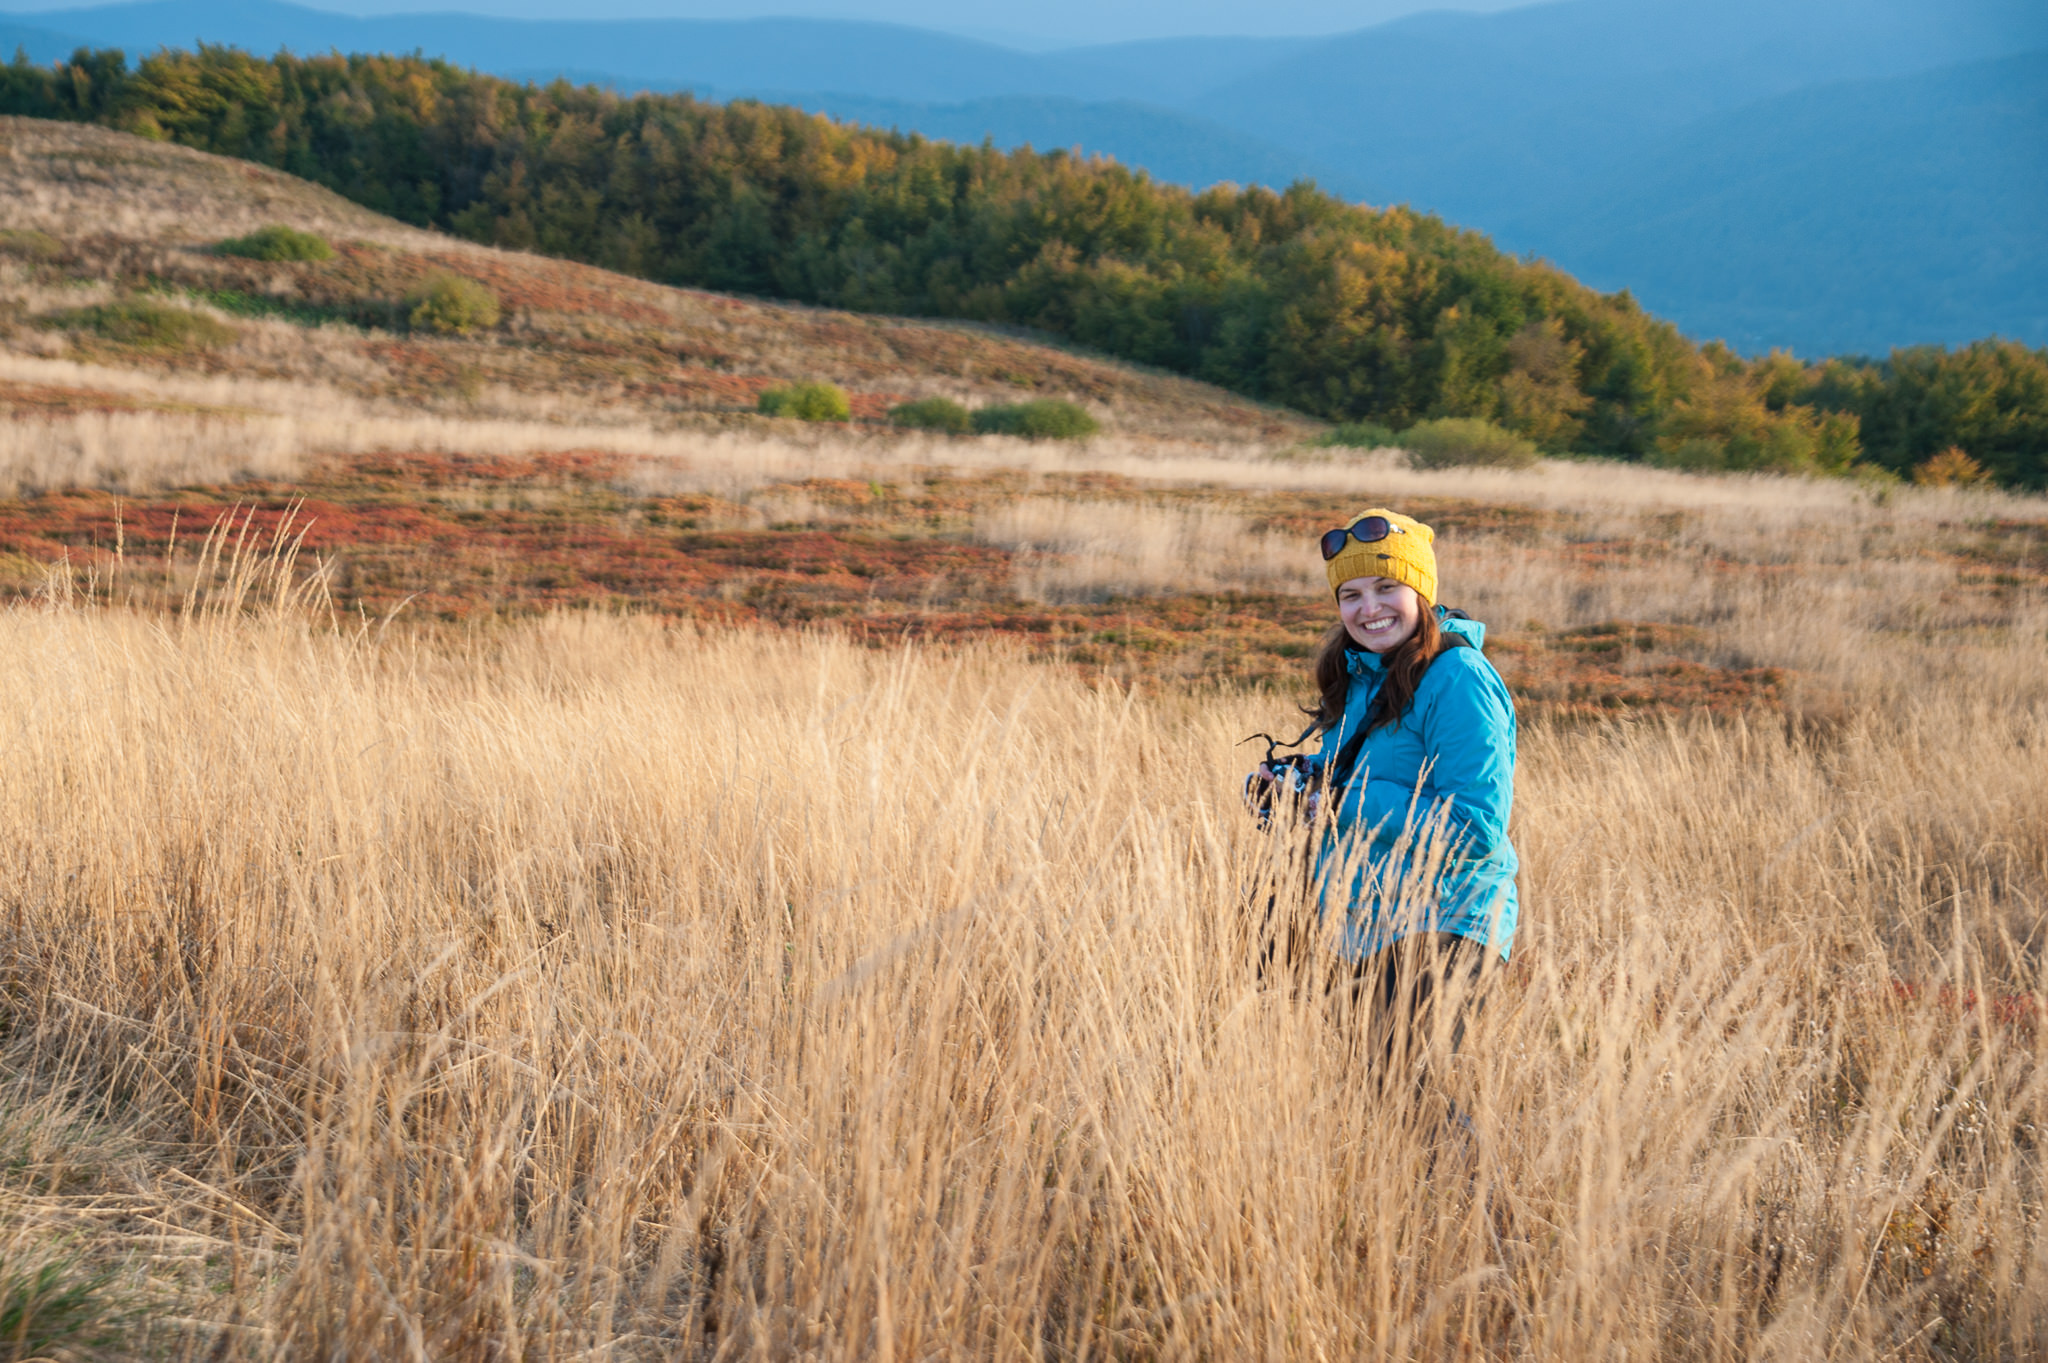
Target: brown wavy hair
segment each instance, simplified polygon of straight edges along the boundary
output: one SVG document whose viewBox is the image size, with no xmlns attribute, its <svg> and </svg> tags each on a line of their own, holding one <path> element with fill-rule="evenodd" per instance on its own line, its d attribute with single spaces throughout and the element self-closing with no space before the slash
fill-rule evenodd
<svg viewBox="0 0 2048 1363">
<path fill-rule="evenodd" d="M 1421 680 L 1432 662 L 1448 648 L 1466 646 L 1462 637 L 1441 630 L 1435 608 L 1424 603 L 1415 632 L 1392 650 L 1385 660 L 1387 676 L 1367 721 L 1366 733 L 1399 720 L 1410 707 Z M 1350 681 L 1346 653 L 1355 646 L 1341 621 L 1326 634 L 1314 658 L 1313 675 L 1319 694 L 1317 706 L 1304 708 L 1304 713 L 1312 715 L 1318 730 L 1333 730 L 1342 718 Z"/>
</svg>

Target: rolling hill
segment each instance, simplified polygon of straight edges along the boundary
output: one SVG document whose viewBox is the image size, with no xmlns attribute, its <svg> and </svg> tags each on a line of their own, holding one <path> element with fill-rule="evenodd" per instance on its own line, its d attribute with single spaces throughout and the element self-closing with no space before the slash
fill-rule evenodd
<svg viewBox="0 0 2048 1363">
<path fill-rule="evenodd" d="M 160 46 L 188 47 L 197 41 L 232 43 L 255 52 L 423 52 L 494 73 L 565 71 L 601 72 L 623 86 L 737 95 L 776 91 L 826 92 L 921 102 L 964 101 L 993 95 L 1022 94 L 1097 100 L 1128 98 L 1179 106 L 1221 83 L 1304 49 L 1309 40 L 1217 38 L 1134 42 L 1071 53 L 1024 53 L 998 44 L 901 25 L 830 19 L 678 20 L 516 20 L 457 13 L 351 16 L 266 0 L 143 0 L 21 16 L 18 22 L 42 31 L 39 60 L 64 55 L 47 47 L 49 34 L 126 48 L 135 56 Z"/>
<path fill-rule="evenodd" d="M 581 403 L 602 392 L 607 422 L 719 426 L 752 413 L 758 391 L 776 382 L 818 379 L 846 385 L 861 416 L 876 418 L 893 402 L 939 392 L 981 404 L 1041 393 L 1081 399 L 1124 436 L 1208 440 L 1296 438 L 1318 427 L 1295 413 L 1256 404 L 1212 386 L 1116 362 L 1013 330 L 862 315 L 678 289 L 567 261 L 480 246 L 392 221 L 296 177 L 247 163 L 87 126 L 0 117 L 0 247 L 37 274 L 15 285 L 27 300 L 42 297 L 32 278 L 96 280 L 102 289 L 161 289 L 247 313 L 258 331 L 294 341 L 228 366 L 218 351 L 113 347 L 112 354 L 164 368 L 322 383 L 349 400 L 374 402 L 390 396 L 473 415 L 516 417 L 540 402 Z M 476 277 L 495 289 L 513 316 L 505 330 L 478 337 L 415 335 L 378 339 L 375 318 L 439 270 Z M 213 255 L 209 244 L 280 221 L 350 242 L 332 262 L 266 265 Z M 24 300 L 6 321 L 19 341 L 34 339 L 40 306 Z M 466 374 L 467 395 L 436 386 L 450 374 Z M 334 340 L 347 359 L 322 351 L 322 339 Z M 318 330 L 329 321 L 343 328 L 332 338 Z"/>
<path fill-rule="evenodd" d="M 1494 420 L 1545 449 L 1673 461 L 1685 467 L 1845 472 L 1862 457 L 1901 474 L 1941 456 L 2010 484 L 2039 485 L 2048 399 L 2037 383 L 2048 355 L 2014 340 L 1895 352 L 1884 362 L 1800 364 L 1781 355 L 1748 362 L 1724 347 L 1693 345 L 1624 292 L 1603 296 L 1542 261 L 1519 260 L 1433 216 L 1348 205 L 1301 183 L 1282 193 L 1222 186 L 1194 196 L 1108 161 L 950 144 L 834 123 L 785 106 L 510 82 L 421 57 L 253 55 L 210 46 L 196 52 L 158 51 L 131 70 L 118 50 L 90 52 L 48 68 L 20 62 L 0 69 L 0 112 L 99 123 L 295 171 L 377 210 L 481 242 L 531 248 L 669 283 L 735 290 L 870 312 L 914 313 L 1022 325 L 1335 420 L 1366 420 L 1394 430 L 1436 418 Z"/>
<path fill-rule="evenodd" d="M 1169 183 L 1206 186 L 1224 182 L 1283 186 L 1318 177 L 1319 166 L 1287 149 L 1175 110 L 1128 101 L 1094 102 L 1048 96 L 1001 96 L 950 104 L 920 103 L 849 95 L 764 92 L 760 97 L 869 127 L 916 132 L 928 137 L 971 145 L 987 140 L 1002 148 L 1070 149 L 1086 155 L 1105 153 Z"/>
<path fill-rule="evenodd" d="M 52 61 L 82 41 L 140 52 L 204 40 L 269 51 L 424 52 L 505 76 L 769 100 L 952 141 L 1067 148 L 1112 156 L 1170 182 L 1282 185 L 1304 177 L 1348 198 L 1433 211 L 1610 288 L 1628 287 L 1692 336 L 1722 338 L 1751 354 L 1779 345 L 1809 356 L 1997 334 L 2048 344 L 2039 303 L 2048 279 L 2037 251 L 2015 261 L 2010 244 L 2034 236 L 2048 127 L 2025 97 L 1987 101 L 1970 84 L 1971 65 L 2048 49 L 2048 9 L 2020 0 L 1737 0 L 1721 5 L 1569 0 L 1490 13 L 1428 12 L 1329 37 L 1151 39 L 1041 52 L 900 25 L 824 19 L 539 21 L 457 14 L 349 16 L 258 0 L 155 1 L 30 14 L 0 23 L 0 44 Z M 1894 100 L 1872 82 L 1901 81 Z"/>
</svg>

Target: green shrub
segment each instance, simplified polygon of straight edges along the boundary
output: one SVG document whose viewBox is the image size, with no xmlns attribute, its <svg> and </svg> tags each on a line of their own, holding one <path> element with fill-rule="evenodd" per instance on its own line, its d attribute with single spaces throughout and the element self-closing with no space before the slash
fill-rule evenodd
<svg viewBox="0 0 2048 1363">
<path fill-rule="evenodd" d="M 893 424 L 901 427 L 939 431 L 957 434 L 968 432 L 972 427 L 972 416 L 968 409 L 959 402 L 943 397 L 932 397 L 899 405 L 890 410 L 889 419 Z"/>
<path fill-rule="evenodd" d="M 412 327 L 445 335 L 462 335 L 496 326 L 501 317 L 498 299 L 490 290 L 473 280 L 458 275 L 442 274 L 431 278 L 406 301 L 413 305 L 408 318 Z"/>
<path fill-rule="evenodd" d="M 1646 457 L 1653 465 L 1695 472 L 1763 473 L 1804 476 L 1848 473 L 1861 454 L 1857 418 L 1853 413 L 1819 412 L 1790 407 L 1778 412 L 1739 400 L 1679 407 Z"/>
<path fill-rule="evenodd" d="M 757 402 L 757 410 L 765 415 L 787 417 L 805 421 L 845 421 L 851 418 L 850 401 L 845 391 L 837 385 L 829 383 L 800 383 L 773 387 L 762 391 Z"/>
<path fill-rule="evenodd" d="M 234 328 L 208 316 L 148 298 L 137 298 L 56 313 L 47 320 L 50 325 L 92 333 L 114 343 L 144 349 L 206 349 L 231 343 L 238 334 Z"/>
<path fill-rule="evenodd" d="M 219 242 L 214 249 L 219 254 L 269 262 L 304 261 L 321 261 L 329 259 L 335 254 L 331 246 L 323 237 L 279 224 L 263 226 L 248 235 Z"/>
<path fill-rule="evenodd" d="M 1408 451 L 1413 466 L 1428 469 L 1479 466 L 1526 468 L 1534 466 L 1540 458 L 1536 445 L 1481 418 L 1443 418 L 1422 422 L 1401 433 L 1396 443 Z"/>
<path fill-rule="evenodd" d="M 1398 446 L 1401 440 L 1391 428 L 1372 422 L 1349 422 L 1337 425 L 1313 442 L 1318 445 L 1371 450 Z"/>
<path fill-rule="evenodd" d="M 1099 424 L 1084 408 L 1070 401 L 1055 399 L 1042 399 L 1023 403 L 999 405 L 982 408 L 972 413 L 972 428 L 976 433 L 1009 435 L 1035 439 L 1075 439 L 1092 435 L 1100 429 Z"/>
</svg>

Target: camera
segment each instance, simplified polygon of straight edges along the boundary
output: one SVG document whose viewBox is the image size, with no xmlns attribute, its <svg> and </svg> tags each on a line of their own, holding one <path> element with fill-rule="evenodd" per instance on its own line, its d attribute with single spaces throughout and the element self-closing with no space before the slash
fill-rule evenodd
<svg viewBox="0 0 2048 1363">
<path fill-rule="evenodd" d="M 1306 738 L 1306 734 L 1291 743 L 1283 743 L 1264 733 L 1257 733 L 1242 741 L 1264 740 L 1268 748 L 1262 763 L 1274 773 L 1270 778 L 1256 770 L 1247 776 L 1244 791 L 1245 801 L 1262 829 L 1270 824 L 1274 805 L 1283 795 L 1295 799 L 1304 798 L 1321 786 L 1322 776 L 1307 753 L 1280 753 L 1281 748 L 1295 746 Z"/>
</svg>

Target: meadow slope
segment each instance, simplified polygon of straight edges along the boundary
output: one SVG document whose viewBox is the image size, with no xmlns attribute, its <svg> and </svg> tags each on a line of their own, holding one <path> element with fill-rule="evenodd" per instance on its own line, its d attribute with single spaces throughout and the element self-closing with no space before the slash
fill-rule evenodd
<svg viewBox="0 0 2048 1363">
<path fill-rule="evenodd" d="M 943 394 L 978 403 L 1045 395 L 1082 399 L 1123 433 L 1221 442 L 1295 440 L 1319 424 L 1199 383 L 1082 353 L 1039 338 L 971 324 L 916 322 L 666 287 L 594 267 L 485 247 L 380 217 L 310 183 L 251 163 L 87 126 L 0 116 L 0 340 L 12 352 L 145 364 L 159 374 L 257 377 L 315 389 L 299 405 L 400 403 L 404 411 L 607 425 L 719 427 L 720 419 L 750 413 L 760 389 L 788 379 L 837 381 L 852 393 L 856 417 L 875 418 L 904 398 Z M 201 313 L 233 329 L 227 336 L 204 342 L 125 344 L 57 315 L 140 295 Z M 507 314 L 501 326 L 468 337 L 427 334 L 405 325 L 406 297 L 434 274 L 461 274 L 493 290 Z M 310 262 L 251 261 L 213 254 L 213 244 L 280 221 L 334 240 L 337 258 Z M 269 411 L 292 396 L 280 392 L 250 405 Z"/>
<path fill-rule="evenodd" d="M 344 1358 L 2032 1358 L 2048 1346 L 2044 916 L 2048 900 L 2048 501 L 1982 490 L 1686 475 L 1590 462 L 1460 472 L 1303 443 L 1317 427 L 1201 387 L 1009 336 L 726 300 L 429 237 L 287 196 L 242 215 L 233 164 L 76 128 L 0 164 L 48 197 L 0 222 L 0 686 L 13 700 L 0 751 L 0 1288 L 12 1357 Z M 1236 803 L 1250 731 L 1291 729 L 1327 604 L 1312 533 L 1374 501 L 1436 524 L 1447 599 L 1480 616 L 1523 719 L 1515 820 L 1527 924 L 1492 1006 L 1419 1104 L 1376 1098 L 1315 970 L 1260 984 L 1249 909 L 1289 876 L 1290 837 L 1259 834 Z M 867 416 L 812 427 L 751 414 L 759 383 L 819 376 L 882 392 L 1056 393 L 1084 400 L 1109 429 L 1084 443 L 902 434 Z M 389 329 L 375 310 L 435 268 L 465 271 L 518 301 L 497 333 L 441 339 Z M 255 267 L 194 248 L 291 210 L 341 247 L 320 267 Z M 78 319 L 141 298 L 230 328 L 207 344 L 135 345 Z M 1444 1097 L 1473 1114 L 1471 1140 L 1445 1137 Z"/>
</svg>

